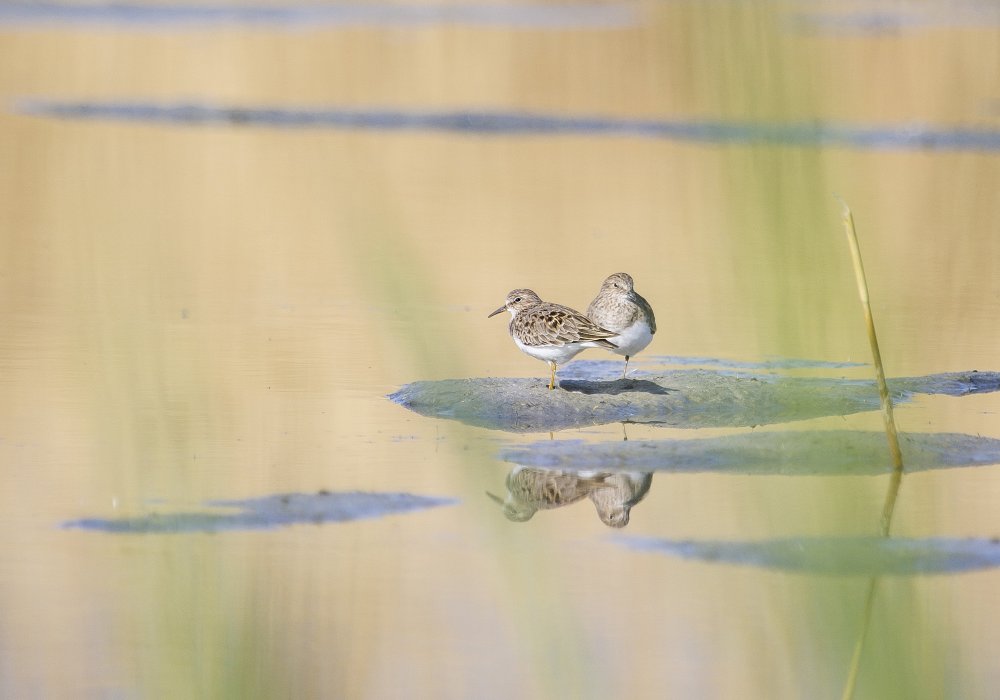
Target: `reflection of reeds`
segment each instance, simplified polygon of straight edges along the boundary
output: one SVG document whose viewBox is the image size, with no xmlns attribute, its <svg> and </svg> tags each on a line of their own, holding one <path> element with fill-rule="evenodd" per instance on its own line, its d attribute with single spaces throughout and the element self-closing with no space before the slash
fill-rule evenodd
<svg viewBox="0 0 1000 700">
<path fill-rule="evenodd" d="M 842 217 L 854 268 L 859 295 L 863 309 L 876 375 L 885 429 L 893 462 L 893 470 L 885 500 L 879 527 L 879 534 L 883 537 L 888 537 L 895 503 L 901 483 L 903 464 L 893 412 L 892 401 L 888 391 L 869 299 L 868 288 L 852 213 L 846 203 L 842 202 Z M 860 660 L 869 628 L 879 578 L 873 575 L 869 583 L 863 615 L 862 627 L 855 644 L 841 700 L 848 700 L 853 697 L 860 665 Z"/>
</svg>

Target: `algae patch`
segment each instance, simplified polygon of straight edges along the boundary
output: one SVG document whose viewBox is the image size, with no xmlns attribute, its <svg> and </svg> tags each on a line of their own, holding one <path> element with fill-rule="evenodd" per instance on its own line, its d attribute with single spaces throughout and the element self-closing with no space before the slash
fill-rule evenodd
<svg viewBox="0 0 1000 700">
<path fill-rule="evenodd" d="M 250 530 L 269 529 L 298 524 L 320 524 L 378 517 L 456 503 L 454 499 L 423 496 L 405 493 L 344 492 L 334 493 L 322 491 L 315 494 L 277 494 L 251 499 L 209 501 L 204 505 L 219 510 L 155 513 L 146 515 L 113 519 L 87 518 L 65 522 L 62 527 L 126 534 L 199 532 L 215 532 L 227 530 Z"/>
<path fill-rule="evenodd" d="M 660 424 L 682 428 L 721 427 L 745 427 L 878 410 L 879 396 L 873 381 L 722 372 L 700 369 L 656 372 L 637 379 L 563 379 L 552 392 L 541 379 L 476 378 L 413 382 L 389 396 L 391 400 L 423 416 L 456 420 L 474 426 L 513 432 L 543 432 L 621 422 Z M 888 380 L 894 403 L 904 402 L 914 394 L 942 394 L 954 396 L 996 391 L 1000 386 L 1000 374 L 993 372 L 960 372 Z"/>
<path fill-rule="evenodd" d="M 840 431 L 797 431 L 763 432 L 685 440 L 638 440 L 591 443 L 575 440 L 546 440 L 504 449 L 500 455 L 505 461 L 525 466 L 581 471 L 585 470 L 731 473 L 736 474 L 855 476 L 884 474 L 893 470 L 883 431 Z M 950 433 L 904 433 L 899 435 L 907 472 L 954 467 L 1000 464 L 1000 439 Z"/>
<path fill-rule="evenodd" d="M 618 542 L 635 550 L 658 552 L 685 559 L 715 563 L 751 566 L 798 573 L 837 576 L 901 576 L 954 574 L 1000 567 L 1000 542 L 995 540 L 938 538 L 902 539 L 873 537 L 835 537 L 775 539 L 759 541 L 683 541 L 637 537 L 619 537 Z"/>
</svg>

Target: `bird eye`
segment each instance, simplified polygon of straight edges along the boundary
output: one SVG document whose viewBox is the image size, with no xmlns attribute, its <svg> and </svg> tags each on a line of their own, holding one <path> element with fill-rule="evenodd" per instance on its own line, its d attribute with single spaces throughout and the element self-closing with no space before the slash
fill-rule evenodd
<svg viewBox="0 0 1000 700">
<path fill-rule="evenodd" d="M 521 301 L 521 297 L 516 297 L 514 300 L 514 302 L 519 302 Z"/>
</svg>

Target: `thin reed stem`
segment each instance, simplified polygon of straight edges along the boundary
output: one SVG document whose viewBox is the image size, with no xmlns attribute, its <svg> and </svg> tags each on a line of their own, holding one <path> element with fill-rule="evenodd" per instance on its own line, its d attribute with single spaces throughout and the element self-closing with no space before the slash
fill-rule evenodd
<svg viewBox="0 0 1000 700">
<path fill-rule="evenodd" d="M 842 695 L 842 700 L 849 700 L 853 697 L 858 675 L 862 653 L 869 628 L 875 596 L 879 580 L 879 577 L 870 577 L 863 615 L 863 622 L 862 629 L 856 640 Z"/>
<path fill-rule="evenodd" d="M 852 258 L 859 295 L 863 309 L 870 346 L 874 364 L 884 423 L 894 470 L 899 472 L 903 471 L 903 462 L 893 412 L 893 407 L 886 380 L 869 299 L 868 287 L 852 212 L 846 204 L 842 202 L 843 208 L 842 217 Z M 883 535 L 888 534 L 888 524 L 885 520 L 887 515 L 891 518 L 891 507 L 888 513 L 883 512 Z M 894 505 L 894 497 L 890 505 Z"/>
<path fill-rule="evenodd" d="M 854 268 L 859 295 L 863 309 L 876 376 L 884 424 L 893 465 L 893 470 L 883 506 L 879 527 L 879 535 L 884 538 L 889 536 L 892 517 L 901 483 L 903 472 L 903 461 L 894 418 L 892 401 L 888 390 L 869 299 L 868 288 L 852 213 L 846 203 L 841 200 L 843 221 Z M 862 655 L 871 620 L 879 578 L 873 575 L 869 581 L 862 621 L 862 627 L 855 644 L 841 700 L 851 700 L 854 694 Z"/>
</svg>

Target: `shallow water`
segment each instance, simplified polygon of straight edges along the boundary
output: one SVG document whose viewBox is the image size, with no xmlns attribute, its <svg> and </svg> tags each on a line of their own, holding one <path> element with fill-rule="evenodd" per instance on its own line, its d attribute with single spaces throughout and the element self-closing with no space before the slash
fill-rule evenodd
<svg viewBox="0 0 1000 700">
<path fill-rule="evenodd" d="M 618 4 L 573 16 L 553 9 L 376 11 L 259 14 L 193 8 L 180 22 L 143 4 L 140 22 L 100 9 L 18 6 L 0 14 L 0 222 L 0 287 L 5 331 L 0 336 L 0 509 L 6 529 L 0 567 L 0 697 L 839 697 L 862 620 L 869 575 L 881 574 L 855 698 L 992 698 L 999 664 L 996 554 L 1000 393 L 907 393 L 895 413 L 914 470 L 903 478 L 889 542 L 874 540 L 889 479 L 867 341 L 835 194 L 854 209 L 888 376 L 921 378 L 1000 371 L 1000 205 L 996 148 L 897 137 L 919 124 L 925 135 L 997 134 L 998 41 L 990 8 L 970 1 L 943 16 L 926 5 L 683 3 Z M 544 391 L 548 368 L 515 350 L 502 320 L 485 317 L 516 286 L 581 309 L 608 273 L 627 270 L 657 313 L 659 333 L 631 366 L 637 384 L 668 373 L 705 372 L 813 388 L 740 423 L 586 423 L 555 432 L 514 433 L 416 413 L 387 398 L 412 383 L 501 377 L 555 405 L 564 397 Z M 512 470 L 567 468 L 579 499 L 512 523 L 487 492 L 504 500 Z M 607 125 L 687 125 L 708 135 L 720 125 L 808 125 L 808 138 L 693 138 L 553 128 L 585 116 Z M 598 377 L 629 408 L 621 358 L 590 350 L 559 372 L 565 387 L 587 390 Z M 405 122 L 415 115 L 544 115 L 546 130 L 458 131 Z M 217 117 L 295 113 L 402 118 L 292 130 L 273 120 Z M 150 114 L 50 113 L 24 105 L 152 106 Z M 221 109 L 203 121 L 155 118 L 177 104 Z M 610 477 L 580 459 L 639 454 Z M 627 527 L 611 530 L 600 516 L 633 497 Z M 841 138 L 843 125 L 892 136 L 892 145 Z M 827 410 L 842 387 L 864 387 L 851 409 Z"/>
</svg>

